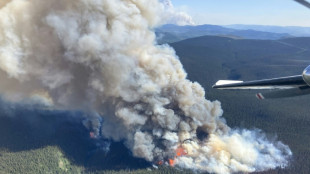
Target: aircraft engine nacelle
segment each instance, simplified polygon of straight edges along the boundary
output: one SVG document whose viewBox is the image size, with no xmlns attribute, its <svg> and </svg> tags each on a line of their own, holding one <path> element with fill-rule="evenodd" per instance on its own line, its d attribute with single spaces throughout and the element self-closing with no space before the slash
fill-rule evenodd
<svg viewBox="0 0 310 174">
<path fill-rule="evenodd" d="M 310 66 L 309 66 L 304 70 L 302 76 L 303 74 L 303 79 L 310 87 Z"/>
</svg>

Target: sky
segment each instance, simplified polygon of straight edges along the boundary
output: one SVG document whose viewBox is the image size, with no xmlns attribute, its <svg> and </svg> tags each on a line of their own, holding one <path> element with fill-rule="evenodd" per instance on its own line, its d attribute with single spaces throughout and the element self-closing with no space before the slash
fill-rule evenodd
<svg viewBox="0 0 310 174">
<path fill-rule="evenodd" d="M 299 4 L 293 0 L 171 0 L 176 10 L 185 12 L 191 16 L 196 24 L 213 24 L 217 25 L 240 24 L 272 25 L 285 26 L 306 26 L 310 27 L 310 9 L 307 8 Z"/>
</svg>

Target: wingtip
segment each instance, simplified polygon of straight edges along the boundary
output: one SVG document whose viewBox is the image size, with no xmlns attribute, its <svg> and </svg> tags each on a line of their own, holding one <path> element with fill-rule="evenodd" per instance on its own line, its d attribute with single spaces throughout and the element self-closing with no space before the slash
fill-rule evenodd
<svg viewBox="0 0 310 174">
<path fill-rule="evenodd" d="M 220 80 L 216 82 L 212 87 L 213 88 L 220 89 L 225 88 L 225 85 L 231 85 L 239 83 L 241 83 L 244 81 L 229 80 Z"/>
</svg>

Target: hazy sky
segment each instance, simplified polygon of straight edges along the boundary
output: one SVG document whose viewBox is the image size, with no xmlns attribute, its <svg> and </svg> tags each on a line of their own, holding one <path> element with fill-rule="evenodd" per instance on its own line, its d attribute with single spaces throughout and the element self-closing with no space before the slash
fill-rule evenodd
<svg viewBox="0 0 310 174">
<path fill-rule="evenodd" d="M 197 24 L 251 24 L 270 25 L 293 26 L 310 26 L 310 9 L 307 8 L 299 4 L 292 0 L 171 0 L 176 9 L 187 12 L 193 19 Z"/>
</svg>

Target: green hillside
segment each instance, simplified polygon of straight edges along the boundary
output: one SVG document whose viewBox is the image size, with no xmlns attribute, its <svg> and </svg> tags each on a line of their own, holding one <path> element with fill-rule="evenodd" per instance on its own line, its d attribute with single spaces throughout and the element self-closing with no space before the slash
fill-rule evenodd
<svg viewBox="0 0 310 174">
<path fill-rule="evenodd" d="M 310 96 L 305 96 L 285 99 L 260 101 L 255 98 L 255 91 L 223 91 L 210 88 L 218 79 L 235 79 L 250 80 L 300 74 L 305 67 L 310 64 L 309 38 L 295 38 L 279 40 L 237 40 L 229 38 L 212 36 L 203 36 L 205 37 L 194 38 L 171 44 L 175 49 L 187 72 L 190 79 L 199 82 L 206 89 L 206 97 L 211 100 L 221 100 L 224 111 L 224 116 L 230 126 L 234 128 L 262 129 L 270 138 L 275 137 L 289 145 L 294 154 L 291 165 L 288 169 L 268 171 L 263 173 L 310 173 L 310 106 Z M 0 174 L 15 173 L 99 173 L 191 173 L 187 171 L 183 171 L 167 167 L 162 167 L 157 170 L 144 160 L 132 157 L 131 153 L 120 143 L 112 143 L 109 153 L 99 148 L 96 141 L 89 139 L 89 132 L 82 126 L 83 113 L 76 112 L 36 110 L 28 107 L 4 103 L 0 100 Z"/>
</svg>

